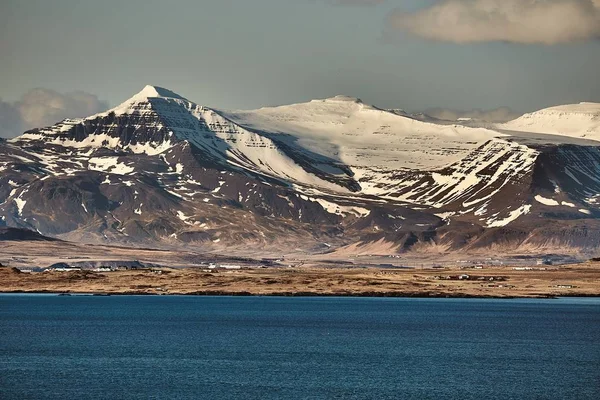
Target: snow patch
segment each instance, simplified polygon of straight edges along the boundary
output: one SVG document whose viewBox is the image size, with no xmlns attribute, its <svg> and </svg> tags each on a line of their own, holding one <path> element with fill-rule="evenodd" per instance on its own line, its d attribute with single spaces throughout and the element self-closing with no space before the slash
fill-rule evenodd
<svg viewBox="0 0 600 400">
<path fill-rule="evenodd" d="M 17 207 L 19 216 L 22 216 L 22 213 L 27 201 L 26 200 L 22 200 L 19 196 L 19 198 L 15 198 L 14 201 Z"/>
<path fill-rule="evenodd" d="M 535 200 L 542 204 L 549 206 L 558 206 L 560 203 L 558 201 L 551 199 L 546 198 L 540 195 L 536 195 L 535 198 Z"/>
<path fill-rule="evenodd" d="M 438 213 L 433 215 L 435 215 L 444 220 L 445 220 L 455 215 L 457 213 L 453 212 L 446 212 L 444 213 Z"/>
<path fill-rule="evenodd" d="M 211 191 L 211 193 L 217 193 L 221 190 L 223 186 L 226 182 L 227 181 L 219 181 L 219 186 Z"/>
<path fill-rule="evenodd" d="M 495 219 L 491 219 L 487 221 L 487 225 L 489 228 L 498 227 L 503 227 L 516 220 L 521 216 L 529 213 L 531 209 L 531 205 L 523 205 L 517 209 L 510 212 L 508 217 L 499 220 Z"/>
<path fill-rule="evenodd" d="M 313 202 L 317 202 L 326 211 L 331 214 L 335 214 L 344 217 L 349 214 L 361 218 L 368 216 L 370 214 L 370 210 L 362 207 L 354 206 L 345 206 L 329 201 L 325 200 L 321 198 L 309 198 L 309 200 Z"/>
<path fill-rule="evenodd" d="M 119 162 L 118 157 L 94 157 L 89 159 L 89 169 L 97 171 L 108 172 L 112 174 L 123 175 L 129 174 L 134 171 L 134 168 L 126 165 L 126 164 Z"/>
</svg>

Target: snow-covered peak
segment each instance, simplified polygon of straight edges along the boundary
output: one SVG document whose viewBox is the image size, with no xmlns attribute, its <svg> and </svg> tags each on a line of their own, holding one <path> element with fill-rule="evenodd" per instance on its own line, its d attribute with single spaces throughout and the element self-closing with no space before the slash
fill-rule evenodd
<svg viewBox="0 0 600 400">
<path fill-rule="evenodd" d="M 347 165 L 366 167 L 378 167 L 397 170 L 404 168 L 419 169 L 440 168 L 457 161 L 467 153 L 489 140 L 503 135 L 498 132 L 455 125 L 440 125 L 424 122 L 405 116 L 362 103 L 358 99 L 345 96 L 337 96 L 333 98 L 283 106 L 262 108 L 257 110 L 225 112 L 221 113 L 235 123 L 252 130 L 274 134 L 286 134 L 293 146 L 300 147 L 303 151 L 321 155 Z"/>
<path fill-rule="evenodd" d="M 341 103 L 348 102 L 346 103 L 351 103 L 362 104 L 363 103 L 361 99 L 354 97 L 342 95 L 336 95 L 336 96 L 322 100 L 313 100 L 313 102 L 326 102 Z"/>
<path fill-rule="evenodd" d="M 548 108 L 538 111 L 539 112 L 562 112 L 567 113 L 588 114 L 592 114 L 600 117 L 600 103 L 588 102 L 582 102 L 577 104 L 573 104 L 561 105 Z"/>
<path fill-rule="evenodd" d="M 158 86 L 146 85 L 142 90 L 116 107 L 106 111 L 88 117 L 76 119 L 66 119 L 52 126 L 29 131 L 12 140 L 16 142 L 41 140 L 45 142 L 66 147 L 83 149 L 104 147 L 130 150 L 136 153 L 158 154 L 169 148 L 175 143 L 176 137 L 175 131 L 182 125 L 190 124 L 190 120 L 197 122 L 197 118 L 191 116 L 191 111 L 200 107 L 181 96 L 167 89 Z M 127 135 L 123 136 L 122 130 L 129 131 Z"/>
<path fill-rule="evenodd" d="M 142 90 L 116 107 L 102 114 L 106 114 L 113 112 L 118 115 L 131 112 L 138 104 L 147 102 L 151 99 L 159 98 L 168 99 L 174 99 L 187 102 L 188 100 L 181 96 L 167 89 L 158 86 L 146 85 Z"/>
<path fill-rule="evenodd" d="M 146 85 L 140 92 L 133 96 L 130 100 L 140 100 L 159 97 L 166 98 L 174 98 L 183 100 L 187 100 L 178 94 L 173 92 L 169 90 L 158 86 Z"/>
<path fill-rule="evenodd" d="M 559 135 L 582 138 L 600 141 L 600 103 L 583 102 L 576 104 L 561 105 L 540 110 L 532 113 L 526 114 L 521 117 L 507 123 L 498 125 L 499 128 L 508 130 Z"/>
</svg>

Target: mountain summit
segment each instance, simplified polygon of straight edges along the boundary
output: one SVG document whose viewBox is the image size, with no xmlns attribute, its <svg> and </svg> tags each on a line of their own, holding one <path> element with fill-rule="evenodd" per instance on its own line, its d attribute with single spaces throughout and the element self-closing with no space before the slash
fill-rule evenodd
<svg viewBox="0 0 600 400">
<path fill-rule="evenodd" d="M 365 253 L 384 251 L 388 254 L 426 251 L 434 248 L 445 252 L 479 251 L 542 252 L 558 246 L 571 255 L 595 249 L 600 243 L 600 135 L 596 135 L 596 105 L 590 103 L 542 110 L 493 129 L 420 121 L 402 113 L 386 111 L 347 96 L 247 111 L 224 111 L 198 105 L 167 89 L 148 86 L 112 110 L 85 118 L 62 121 L 53 126 L 30 130 L 15 139 L 0 143 L 0 225 L 34 230 L 52 237 L 107 243 L 158 243 L 169 246 L 191 243 L 209 248 L 272 249 L 292 248 L 310 252 L 322 250 L 322 242 L 328 243 L 327 251 Z"/>
<path fill-rule="evenodd" d="M 131 100 L 135 99 L 138 100 L 152 98 L 157 97 L 170 98 L 174 98 L 182 100 L 187 100 L 176 93 L 164 88 L 156 86 L 150 85 L 146 85 L 142 90 L 130 99 Z"/>
<path fill-rule="evenodd" d="M 146 85 L 142 90 L 118 106 L 112 109 L 107 112 L 116 112 L 114 113 L 124 112 L 128 109 L 133 105 L 137 103 L 143 102 L 147 102 L 151 99 L 159 98 L 170 99 L 175 99 L 184 101 L 188 101 L 181 96 L 167 89 L 158 86 Z"/>
</svg>

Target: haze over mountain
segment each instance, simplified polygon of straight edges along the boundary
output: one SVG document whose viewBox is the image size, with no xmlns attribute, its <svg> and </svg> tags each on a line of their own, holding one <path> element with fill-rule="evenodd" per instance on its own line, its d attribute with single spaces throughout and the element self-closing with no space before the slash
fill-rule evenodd
<svg viewBox="0 0 600 400">
<path fill-rule="evenodd" d="M 111 110 L 80 119 L 68 119 L 48 127 L 30 130 L 19 137 L 0 143 L 0 225 L 30 229 L 52 237 L 89 242 L 175 246 L 188 245 L 242 252 L 246 249 L 265 249 L 392 254 L 404 252 L 459 251 L 593 253 L 600 243 L 600 124 L 600 105 L 590 103 L 558 107 L 529 114 L 508 123 L 485 127 L 474 127 L 381 109 L 351 97 L 341 96 L 298 104 L 247 111 L 225 111 L 201 106 L 169 90 L 147 85 L 143 90 Z"/>
</svg>

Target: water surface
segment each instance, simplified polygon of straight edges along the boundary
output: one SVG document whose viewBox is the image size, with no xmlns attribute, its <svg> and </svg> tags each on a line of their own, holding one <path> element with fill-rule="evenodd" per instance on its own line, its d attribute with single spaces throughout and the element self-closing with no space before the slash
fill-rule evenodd
<svg viewBox="0 0 600 400">
<path fill-rule="evenodd" d="M 600 299 L 519 300 L 340 298 L 203 297 L 172 296 L 110 296 L 0 295 L 0 399 L 419 399 L 600 399 Z"/>
</svg>

